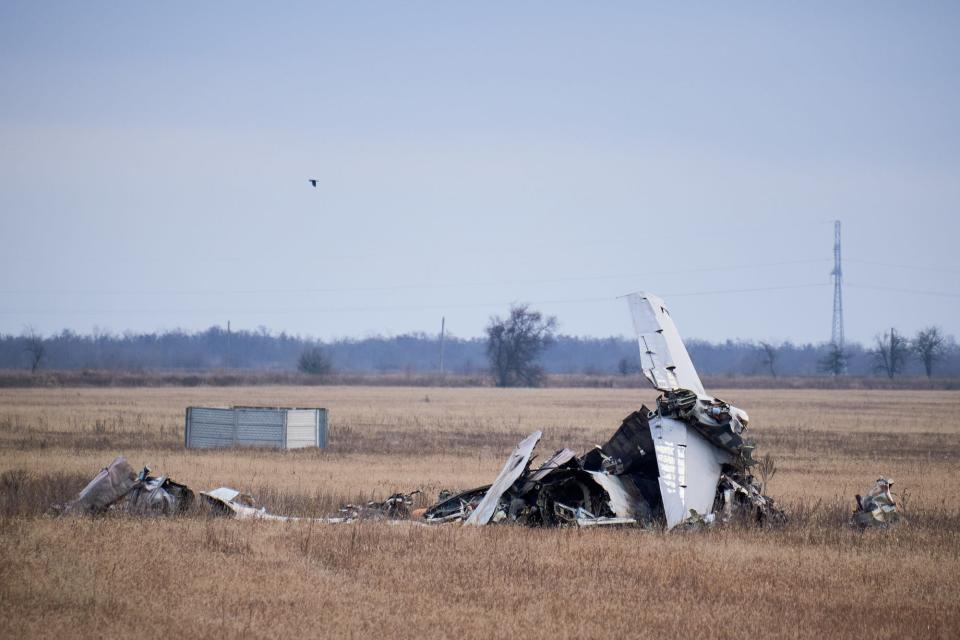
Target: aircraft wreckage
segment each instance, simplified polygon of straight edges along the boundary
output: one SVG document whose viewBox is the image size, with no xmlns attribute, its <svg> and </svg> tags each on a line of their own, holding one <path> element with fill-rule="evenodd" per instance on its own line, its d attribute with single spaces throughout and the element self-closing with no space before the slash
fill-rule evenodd
<svg viewBox="0 0 960 640">
<path fill-rule="evenodd" d="M 754 446 L 743 438 L 749 416 L 743 411 L 706 393 L 664 302 L 654 295 L 637 293 L 628 297 L 640 349 L 642 372 L 661 394 L 652 410 L 645 406 L 628 416 L 610 440 L 579 457 L 568 449 L 562 449 L 531 471 L 532 454 L 542 434 L 538 431 L 521 441 L 492 485 L 455 495 L 429 508 L 423 517 L 427 523 L 460 520 L 477 526 L 497 521 L 549 526 L 569 524 L 581 526 L 638 524 L 648 526 L 663 524 L 668 528 L 703 525 L 736 518 L 761 523 L 784 520 L 784 514 L 764 495 L 750 473 Z"/>
<path fill-rule="evenodd" d="M 226 486 L 199 494 L 211 514 L 233 518 L 286 521 L 309 520 L 334 524 L 371 520 L 416 520 L 424 525 L 457 522 L 473 525 L 513 523 L 531 526 L 639 526 L 647 528 L 698 528 L 721 522 L 772 524 L 784 522 L 787 518 L 751 475 L 754 445 L 743 437 L 749 421 L 745 411 L 707 394 L 664 302 L 654 295 L 639 293 L 628 296 L 639 347 L 642 372 L 660 394 L 653 409 L 644 406 L 628 415 L 608 442 L 579 456 L 564 447 L 533 469 L 534 451 L 543 434 L 537 430 L 519 443 L 492 484 L 453 495 L 442 491 L 439 502 L 425 509 L 412 509 L 418 491 L 360 505 L 344 505 L 336 517 L 301 518 L 276 515 L 256 506 L 254 498 Z M 134 514 L 174 515 L 183 513 L 195 502 L 192 490 L 165 477 L 152 477 L 146 467 L 138 476 L 121 456 L 99 473 L 74 501 L 59 509 L 63 513 L 99 513 L 118 508 Z M 853 522 L 859 526 L 886 526 L 897 521 L 896 506 L 889 491 L 892 481 L 882 478 L 865 498 L 858 497 Z"/>
</svg>

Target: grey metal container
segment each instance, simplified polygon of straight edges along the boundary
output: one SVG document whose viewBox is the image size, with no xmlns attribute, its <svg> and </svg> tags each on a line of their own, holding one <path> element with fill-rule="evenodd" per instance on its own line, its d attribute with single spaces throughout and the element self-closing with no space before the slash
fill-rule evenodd
<svg viewBox="0 0 960 640">
<path fill-rule="evenodd" d="M 190 448 L 227 448 L 237 446 L 268 447 L 286 449 L 313 447 L 325 448 L 327 444 L 328 424 L 328 411 L 323 408 L 302 409 L 297 408 L 238 407 L 226 408 L 188 407 L 186 411 L 185 428 L 185 447 Z"/>
</svg>

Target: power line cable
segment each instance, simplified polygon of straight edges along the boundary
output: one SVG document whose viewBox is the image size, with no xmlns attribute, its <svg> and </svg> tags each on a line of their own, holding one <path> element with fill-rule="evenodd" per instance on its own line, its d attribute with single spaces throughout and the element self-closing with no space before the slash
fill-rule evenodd
<svg viewBox="0 0 960 640">
<path fill-rule="evenodd" d="M 733 289 L 679 293 L 668 293 L 662 294 L 662 297 L 669 297 L 673 298 L 680 297 L 726 294 L 747 293 L 809 288 L 818 288 L 830 286 L 830 283 L 811 283 L 807 284 L 787 285 L 764 287 Z"/>
<path fill-rule="evenodd" d="M 131 309 L 38 310 L 24 311 L 0 310 L 0 314 L 16 314 L 20 315 L 69 313 L 86 315 L 104 313 L 116 314 L 125 313 L 150 313 L 154 314 L 169 313 L 249 314 L 265 313 L 274 314 L 303 313 L 343 313 L 385 311 L 405 311 L 486 308 L 497 308 L 516 303 L 518 301 L 494 302 L 455 304 L 405 305 L 387 305 L 309 308 L 265 309 Z M 787 285 L 778 286 L 664 294 L 665 297 L 680 297 L 759 292 L 828 286 L 826 282 L 813 284 Z M 557 304 L 572 304 L 614 301 L 624 296 L 604 296 L 579 298 L 530 300 L 529 304 L 534 305 Z"/>
<path fill-rule="evenodd" d="M 822 258 L 736 265 L 718 266 L 673 270 L 651 271 L 643 273 L 630 273 L 587 276 L 500 281 L 486 281 L 459 283 L 407 284 L 366 287 L 305 288 L 275 289 L 201 290 L 147 290 L 133 291 L 59 290 L 5 290 L 0 293 L 12 295 L 18 294 L 99 295 L 221 295 L 336 293 L 385 292 L 421 289 L 462 288 L 469 287 L 564 283 L 622 279 L 681 274 L 768 268 L 782 266 L 828 262 L 829 260 Z"/>
<path fill-rule="evenodd" d="M 897 264 L 851 258 L 845 258 L 845 262 L 850 262 L 862 264 L 892 268 L 912 270 L 929 271 L 960 274 L 960 269 L 956 269 L 918 265 Z"/>
<path fill-rule="evenodd" d="M 888 292 L 902 293 L 920 295 L 925 295 L 952 298 L 960 298 L 960 293 L 939 291 L 921 290 L 902 288 L 873 285 L 865 285 L 847 282 L 846 286 L 855 288 Z"/>
<path fill-rule="evenodd" d="M 25 315 L 75 314 L 86 315 L 132 313 L 141 314 L 187 313 L 250 315 L 265 313 L 271 314 L 312 313 L 347 313 L 389 311 L 447 310 L 460 309 L 500 308 L 518 302 L 514 301 L 503 301 L 478 303 L 411 305 L 367 305 L 335 307 L 313 307 L 278 309 L 274 308 L 246 309 L 179 309 L 167 308 L 131 309 L 76 309 L 0 310 L 1 315 Z M 828 282 L 772 286 L 661 293 L 662 297 L 669 298 L 740 294 L 828 287 Z M 846 283 L 848 287 L 888 292 L 956 298 L 960 298 L 960 293 L 911 289 L 851 283 Z M 614 301 L 625 296 L 603 296 L 595 297 L 531 300 L 528 304 L 537 305 L 560 304 L 577 304 Z"/>
</svg>

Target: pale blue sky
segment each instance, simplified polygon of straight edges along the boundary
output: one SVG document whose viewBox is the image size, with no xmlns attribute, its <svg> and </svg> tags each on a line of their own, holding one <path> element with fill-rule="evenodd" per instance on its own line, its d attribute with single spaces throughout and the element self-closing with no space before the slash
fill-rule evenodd
<svg viewBox="0 0 960 640">
<path fill-rule="evenodd" d="M 847 336 L 862 341 L 892 325 L 909 332 L 931 323 L 960 334 L 960 9 L 948 3 L 715 3 L 679 8 L 637 3 L 282 3 L 2 3 L 0 16 L 0 331 L 122 330 L 264 326 L 326 338 L 437 329 L 442 315 L 457 336 L 479 335 L 489 316 L 520 300 L 559 317 L 562 332 L 583 335 L 630 334 L 625 292 L 644 289 L 665 296 L 685 337 L 829 340 L 833 218 L 844 223 Z"/>
</svg>

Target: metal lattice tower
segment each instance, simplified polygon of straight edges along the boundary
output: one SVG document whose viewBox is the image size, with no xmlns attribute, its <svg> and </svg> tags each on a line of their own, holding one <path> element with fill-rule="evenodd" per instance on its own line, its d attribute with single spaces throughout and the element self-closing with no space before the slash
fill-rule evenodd
<svg viewBox="0 0 960 640">
<path fill-rule="evenodd" d="M 838 219 L 835 223 L 835 238 L 834 251 L 835 265 L 832 274 L 834 282 L 833 315 L 833 321 L 831 343 L 843 350 L 844 342 L 843 307 L 842 298 L 842 277 L 841 254 L 841 223 Z"/>
</svg>

